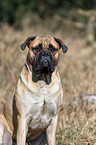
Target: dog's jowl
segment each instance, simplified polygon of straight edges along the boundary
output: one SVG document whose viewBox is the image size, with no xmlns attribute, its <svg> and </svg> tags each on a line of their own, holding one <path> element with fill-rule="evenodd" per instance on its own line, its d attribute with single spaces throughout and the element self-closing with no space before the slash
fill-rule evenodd
<svg viewBox="0 0 96 145">
<path fill-rule="evenodd" d="M 63 93 L 60 79 L 59 74 L 57 70 L 57 66 L 59 59 L 59 52 L 61 47 L 64 54 L 68 49 L 66 45 L 59 39 L 54 37 L 39 37 L 31 36 L 33 37 L 28 37 L 25 41 L 21 46 L 22 51 L 23 50 L 27 47 L 28 47 L 28 53 L 27 57 L 26 62 L 22 70 L 15 90 L 13 95 L 7 98 L 6 102 L 3 108 L 3 110 L 0 110 L 0 145 L 10 145 L 14 144 L 21 145 L 25 145 L 26 143 L 29 145 L 45 145 L 46 143 L 49 145 L 56 145 L 55 138 L 56 129 L 58 117 L 58 113 L 62 104 L 63 100 Z"/>
</svg>

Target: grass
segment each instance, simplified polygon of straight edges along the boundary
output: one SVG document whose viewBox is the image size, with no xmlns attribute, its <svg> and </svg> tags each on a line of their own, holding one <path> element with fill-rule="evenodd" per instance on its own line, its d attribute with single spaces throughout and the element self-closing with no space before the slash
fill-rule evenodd
<svg viewBox="0 0 96 145">
<path fill-rule="evenodd" d="M 60 53 L 61 55 L 59 64 L 58 69 L 60 73 L 63 88 L 64 92 L 64 104 L 59 116 L 57 131 L 56 135 L 57 145 L 71 145 L 69 144 L 76 145 L 91 145 L 96 144 L 96 106 L 95 101 L 89 103 L 90 96 L 85 99 L 86 95 L 83 94 L 92 94 L 96 93 L 96 66 L 95 68 L 96 62 L 96 49 L 91 46 L 86 46 L 86 34 L 80 30 L 78 30 L 72 27 L 71 24 L 65 25 L 63 17 L 61 20 L 56 17 L 46 20 L 45 22 L 41 20 L 34 16 L 34 20 L 35 25 L 31 22 L 32 25 L 28 25 L 30 20 L 28 17 L 22 23 L 22 29 L 17 30 L 12 27 L 8 26 L 7 24 L 3 24 L 0 28 L 0 75 L 1 73 L 0 82 L 0 96 L 8 96 L 14 89 L 20 73 L 21 69 L 25 62 L 26 56 L 28 50 L 26 49 L 23 53 L 20 49 L 20 44 L 29 36 L 35 35 L 44 36 L 54 36 L 62 39 L 69 48 L 67 54 Z M 80 96 L 83 96 L 83 98 L 80 99 Z M 0 101 L 4 101 L 4 99 Z"/>
</svg>

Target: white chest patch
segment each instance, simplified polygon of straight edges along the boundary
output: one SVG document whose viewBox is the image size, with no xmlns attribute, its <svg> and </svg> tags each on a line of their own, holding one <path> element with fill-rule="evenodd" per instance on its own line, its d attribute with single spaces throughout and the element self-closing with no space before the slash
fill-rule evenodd
<svg viewBox="0 0 96 145">
<path fill-rule="evenodd" d="M 36 128 L 41 129 L 45 129 L 49 124 L 52 118 L 57 112 L 57 108 L 56 104 L 52 103 L 53 102 L 48 102 L 48 103 L 44 101 L 42 105 L 42 103 L 37 103 L 33 104 L 32 108 L 30 110 L 30 116 L 31 114 L 30 118 L 30 122 L 29 127 L 33 130 L 38 129 Z"/>
<path fill-rule="evenodd" d="M 52 81 L 50 85 L 48 85 L 43 81 L 39 81 L 36 83 L 32 82 L 32 78 L 30 75 L 30 73 L 26 78 L 25 76 L 23 72 L 24 71 L 22 71 L 20 80 L 18 81 L 17 92 L 17 100 L 19 105 L 19 102 L 22 102 L 21 110 L 25 115 L 28 122 L 28 126 L 31 134 L 35 132 L 39 132 L 37 130 L 41 131 L 47 128 L 51 121 L 53 117 L 57 114 L 58 110 L 58 109 L 61 105 L 63 100 L 62 91 L 62 89 L 59 74 L 55 74 L 58 72 L 54 72 L 53 76 L 52 77 Z"/>
</svg>

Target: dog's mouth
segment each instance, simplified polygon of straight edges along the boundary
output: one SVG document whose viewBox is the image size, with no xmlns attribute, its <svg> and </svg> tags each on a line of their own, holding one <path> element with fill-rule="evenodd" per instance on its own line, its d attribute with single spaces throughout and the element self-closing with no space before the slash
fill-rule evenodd
<svg viewBox="0 0 96 145">
<path fill-rule="evenodd" d="M 38 54 L 37 55 L 34 65 L 34 68 L 35 72 L 39 73 L 43 73 L 48 74 L 50 72 L 51 74 L 54 70 L 54 62 L 52 54 L 48 51 L 46 50 L 43 51 Z"/>
</svg>

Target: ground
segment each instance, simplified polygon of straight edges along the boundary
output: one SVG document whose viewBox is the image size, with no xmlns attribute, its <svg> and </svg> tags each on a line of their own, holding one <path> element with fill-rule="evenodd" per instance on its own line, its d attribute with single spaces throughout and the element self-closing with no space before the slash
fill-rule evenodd
<svg viewBox="0 0 96 145">
<path fill-rule="evenodd" d="M 15 26 L 13 27 L 7 25 L 9 24 L 2 24 L 0 28 L 0 96 L 3 96 L 2 103 L 2 105 L 5 100 L 5 96 L 6 97 L 10 96 L 8 95 L 13 92 L 21 70 L 25 62 L 28 49 L 24 51 L 21 50 L 20 47 L 21 44 L 27 37 L 36 35 L 43 36 L 54 36 L 62 39 L 64 43 L 68 46 L 68 51 L 64 55 L 61 49 L 60 56 L 61 54 L 58 69 L 60 73 L 63 88 L 64 92 L 64 102 L 59 116 L 58 125 L 56 136 L 57 141 L 57 145 L 76 144 L 81 144 L 79 145 L 88 144 L 92 144 L 96 143 L 96 104 L 95 106 L 96 100 L 96 96 L 86 95 L 91 93 L 92 95 L 96 93 L 96 66 L 95 68 L 96 62 L 96 46 L 94 47 L 90 45 L 86 45 L 86 36 L 85 29 L 81 27 L 78 29 L 70 23 L 64 19 L 58 17 L 58 16 L 51 19 L 47 19 L 46 21 L 42 20 L 35 16 L 31 22 L 29 18 L 23 20 L 20 28 L 18 30 Z"/>
</svg>

